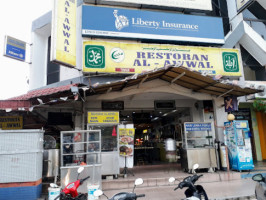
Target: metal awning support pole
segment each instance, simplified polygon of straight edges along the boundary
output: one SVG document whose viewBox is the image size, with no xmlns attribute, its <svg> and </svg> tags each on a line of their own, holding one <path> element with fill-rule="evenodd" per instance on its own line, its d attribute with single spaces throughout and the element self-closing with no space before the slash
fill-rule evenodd
<svg viewBox="0 0 266 200">
<path fill-rule="evenodd" d="M 108 93 L 112 91 L 112 87 L 111 87 L 105 92 Z"/>
<path fill-rule="evenodd" d="M 171 81 L 171 84 L 175 82 L 177 80 L 184 76 L 186 73 L 187 72 L 184 72 L 182 73 L 176 77 Z"/>
<path fill-rule="evenodd" d="M 230 89 L 230 90 L 224 93 L 217 97 L 219 98 L 229 93 L 235 89 Z"/>
<path fill-rule="evenodd" d="M 143 81 L 144 83 L 149 76 L 150 75 L 146 75 L 141 81 L 138 86 L 138 89 L 143 83 Z"/>
</svg>

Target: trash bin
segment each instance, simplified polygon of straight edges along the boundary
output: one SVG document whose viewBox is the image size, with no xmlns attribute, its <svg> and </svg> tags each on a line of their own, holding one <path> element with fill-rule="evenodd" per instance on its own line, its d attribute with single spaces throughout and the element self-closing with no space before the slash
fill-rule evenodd
<svg viewBox="0 0 266 200">
<path fill-rule="evenodd" d="M 88 188 L 88 200 L 95 200 L 99 198 L 94 196 L 94 192 L 99 189 L 99 185 L 89 185 L 87 186 Z"/>
<path fill-rule="evenodd" d="M 221 164 L 221 170 L 222 170 L 226 171 L 227 169 L 227 160 L 226 151 L 226 147 L 223 145 L 220 146 L 220 150 Z"/>
<path fill-rule="evenodd" d="M 49 187 L 48 190 L 48 200 L 53 200 L 58 196 L 60 195 L 60 187 L 55 188 L 51 187 Z M 60 198 L 57 199 L 60 200 Z"/>
</svg>

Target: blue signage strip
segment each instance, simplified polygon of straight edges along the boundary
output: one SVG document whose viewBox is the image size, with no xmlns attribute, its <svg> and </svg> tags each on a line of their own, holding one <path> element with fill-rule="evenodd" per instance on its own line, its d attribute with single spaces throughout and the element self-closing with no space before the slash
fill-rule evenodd
<svg viewBox="0 0 266 200">
<path fill-rule="evenodd" d="M 6 40 L 5 55 L 22 61 L 25 61 L 26 47 L 26 43 L 24 42 L 8 36 L 7 35 Z"/>
<path fill-rule="evenodd" d="M 185 123 L 185 130 L 188 131 L 210 131 L 212 130 L 211 123 Z"/>
<path fill-rule="evenodd" d="M 224 44 L 224 36 L 222 19 L 217 17 L 198 16 L 161 12 L 134 10 L 116 8 L 93 6 L 83 5 L 82 10 L 82 35 L 87 36 L 101 36 L 120 38 L 149 39 L 176 41 L 183 41 L 207 43 Z"/>
</svg>

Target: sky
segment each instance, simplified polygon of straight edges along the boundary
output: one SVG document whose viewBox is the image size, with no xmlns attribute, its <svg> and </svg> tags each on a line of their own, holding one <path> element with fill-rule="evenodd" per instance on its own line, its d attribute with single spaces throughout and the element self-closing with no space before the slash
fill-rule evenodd
<svg viewBox="0 0 266 200">
<path fill-rule="evenodd" d="M 30 66 L 28 63 L 9 58 L 3 55 L 4 47 L 4 41 L 5 35 L 7 35 L 31 44 L 31 25 L 33 21 L 42 15 L 50 11 L 52 7 L 53 0 L 5 0 L 1 1 L 0 12 L 0 53 L 0 100 L 2 100 L 13 97 L 28 93 L 29 88 L 28 86 L 29 70 Z"/>
</svg>

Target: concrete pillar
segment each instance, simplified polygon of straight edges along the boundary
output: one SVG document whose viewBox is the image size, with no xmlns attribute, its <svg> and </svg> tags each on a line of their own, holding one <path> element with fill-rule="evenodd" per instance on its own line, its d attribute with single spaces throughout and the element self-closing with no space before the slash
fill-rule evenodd
<svg viewBox="0 0 266 200">
<path fill-rule="evenodd" d="M 224 99 L 222 98 L 217 98 L 213 99 L 214 119 L 216 121 L 216 125 L 215 130 L 216 140 L 219 140 L 220 142 L 224 142 L 224 129 L 222 127 L 224 126 L 224 122 L 228 121 L 227 118 L 227 113 L 225 112 L 224 103 Z"/>
</svg>

